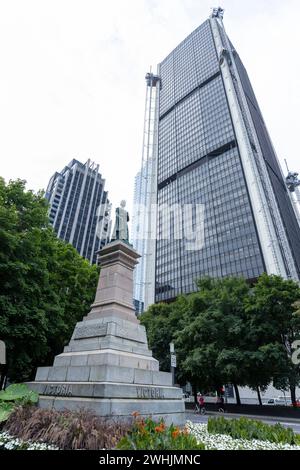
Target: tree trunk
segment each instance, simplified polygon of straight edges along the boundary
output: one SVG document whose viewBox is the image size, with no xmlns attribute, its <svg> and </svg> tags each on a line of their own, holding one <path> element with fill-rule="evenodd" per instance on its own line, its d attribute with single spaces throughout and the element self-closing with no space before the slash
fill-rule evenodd
<svg viewBox="0 0 300 470">
<path fill-rule="evenodd" d="M 260 390 L 259 386 L 256 387 L 257 393 L 259 404 L 261 406 L 262 406 L 262 402 Z"/>
<path fill-rule="evenodd" d="M 236 403 L 237 405 L 241 405 L 240 395 L 239 393 L 238 386 L 235 384 L 233 384 L 234 389 L 235 391 Z"/>
<path fill-rule="evenodd" d="M 192 388 L 194 399 L 195 404 L 197 404 L 197 388 L 196 384 L 192 384 Z"/>
<path fill-rule="evenodd" d="M 0 367 L 0 390 L 4 389 L 5 387 L 7 372 L 7 365 L 3 365 L 1 366 Z"/>
<path fill-rule="evenodd" d="M 296 389 L 295 385 L 290 385 L 291 399 L 293 407 L 297 408 L 296 401 Z"/>
</svg>

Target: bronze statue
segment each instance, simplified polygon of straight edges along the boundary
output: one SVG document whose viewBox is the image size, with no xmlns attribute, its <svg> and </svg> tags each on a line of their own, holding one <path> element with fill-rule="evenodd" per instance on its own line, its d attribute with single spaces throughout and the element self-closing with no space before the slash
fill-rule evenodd
<svg viewBox="0 0 300 470">
<path fill-rule="evenodd" d="M 125 210 L 126 202 L 125 200 L 122 200 L 119 207 L 116 208 L 116 215 L 115 224 L 113 232 L 111 239 L 111 241 L 120 240 L 124 241 L 124 242 L 129 244 L 129 232 L 128 228 L 129 216 L 128 212 Z"/>
</svg>

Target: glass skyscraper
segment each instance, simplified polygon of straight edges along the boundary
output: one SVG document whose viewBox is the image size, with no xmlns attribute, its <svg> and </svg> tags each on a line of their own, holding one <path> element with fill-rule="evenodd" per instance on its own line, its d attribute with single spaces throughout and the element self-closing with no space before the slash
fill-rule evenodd
<svg viewBox="0 0 300 470">
<path fill-rule="evenodd" d="M 135 307 L 137 314 L 142 313 L 144 305 L 145 293 L 145 273 L 147 256 L 146 253 L 146 243 L 147 245 L 144 219 L 146 218 L 144 214 L 139 212 L 139 205 L 147 203 L 147 168 L 143 168 L 136 174 L 134 183 L 133 212 L 131 234 L 131 242 L 136 251 L 142 255 L 134 271 L 133 277 L 134 281 L 134 289 L 133 296 Z"/>
<path fill-rule="evenodd" d="M 188 250 L 186 238 L 173 236 L 164 240 L 161 213 L 157 212 L 157 237 L 155 251 L 147 268 L 148 278 L 146 283 L 151 293 L 148 303 L 169 300 L 182 293 L 189 293 L 196 290 L 195 280 L 203 276 L 221 277 L 235 275 L 254 280 L 263 272 L 271 273 L 298 280 L 300 275 L 300 230 L 294 206 L 259 107 L 246 71 L 223 26 L 223 10 L 217 7 L 208 19 L 175 48 L 158 66 L 157 96 L 155 138 L 155 176 L 151 191 L 158 205 L 203 205 L 204 242 L 201 249 Z M 198 223 L 193 217 L 190 222 L 193 227 Z"/>
<path fill-rule="evenodd" d="M 104 189 L 105 181 L 99 172 L 99 166 L 89 160 L 84 164 L 74 159 L 60 172 L 56 172 L 50 179 L 46 192 L 46 197 L 50 203 L 49 214 L 49 219 L 58 237 L 73 245 L 81 255 L 92 263 L 96 263 L 96 252 L 106 244 L 109 238 L 111 205 L 108 199 L 108 193 Z"/>
</svg>

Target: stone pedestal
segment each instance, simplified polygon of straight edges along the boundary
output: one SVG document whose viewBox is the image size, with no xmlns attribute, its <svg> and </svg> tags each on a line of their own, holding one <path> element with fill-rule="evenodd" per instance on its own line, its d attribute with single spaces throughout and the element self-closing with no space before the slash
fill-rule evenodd
<svg viewBox="0 0 300 470">
<path fill-rule="evenodd" d="M 143 415 L 155 418 L 165 417 L 166 422 L 180 425 L 184 423 L 184 403 L 181 389 L 173 386 L 171 374 L 159 371 L 159 364 L 148 348 L 145 327 L 141 325 L 134 312 L 132 297 L 133 287 L 133 270 L 140 256 L 132 247 L 122 241 L 118 240 L 107 244 L 100 252 L 101 271 L 95 299 L 90 312 L 83 320 L 76 325 L 69 345 L 65 347 L 63 353 L 55 357 L 53 367 L 38 367 L 35 381 L 28 384 L 30 388 L 40 394 L 39 406 L 47 408 L 64 409 L 86 408 L 101 416 L 108 417 L 128 418 L 136 411 Z"/>
</svg>

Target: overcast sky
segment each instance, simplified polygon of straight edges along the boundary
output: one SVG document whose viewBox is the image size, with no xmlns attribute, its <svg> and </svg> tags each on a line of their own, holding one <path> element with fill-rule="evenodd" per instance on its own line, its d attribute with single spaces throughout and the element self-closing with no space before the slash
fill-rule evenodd
<svg viewBox="0 0 300 470">
<path fill-rule="evenodd" d="M 115 206 L 124 197 L 131 207 L 134 176 L 139 169 L 141 157 L 145 87 L 144 76 L 151 64 L 154 68 L 171 50 L 208 17 L 213 6 L 219 6 L 209 0 L 0 0 L 0 173 L 6 180 L 18 178 L 27 179 L 28 188 L 36 190 L 45 188 L 51 175 L 62 168 L 73 158 L 85 161 L 90 158 L 99 163 L 102 174 L 106 179 L 106 187 Z M 299 85 L 300 67 L 300 29 L 297 23 L 300 15 L 300 0 L 223 0 L 221 6 L 225 8 L 224 23 L 228 34 L 246 66 L 276 150 L 281 161 L 286 158 L 291 169 L 300 171 L 299 145 L 300 129 L 299 121 L 300 99 Z"/>
</svg>

